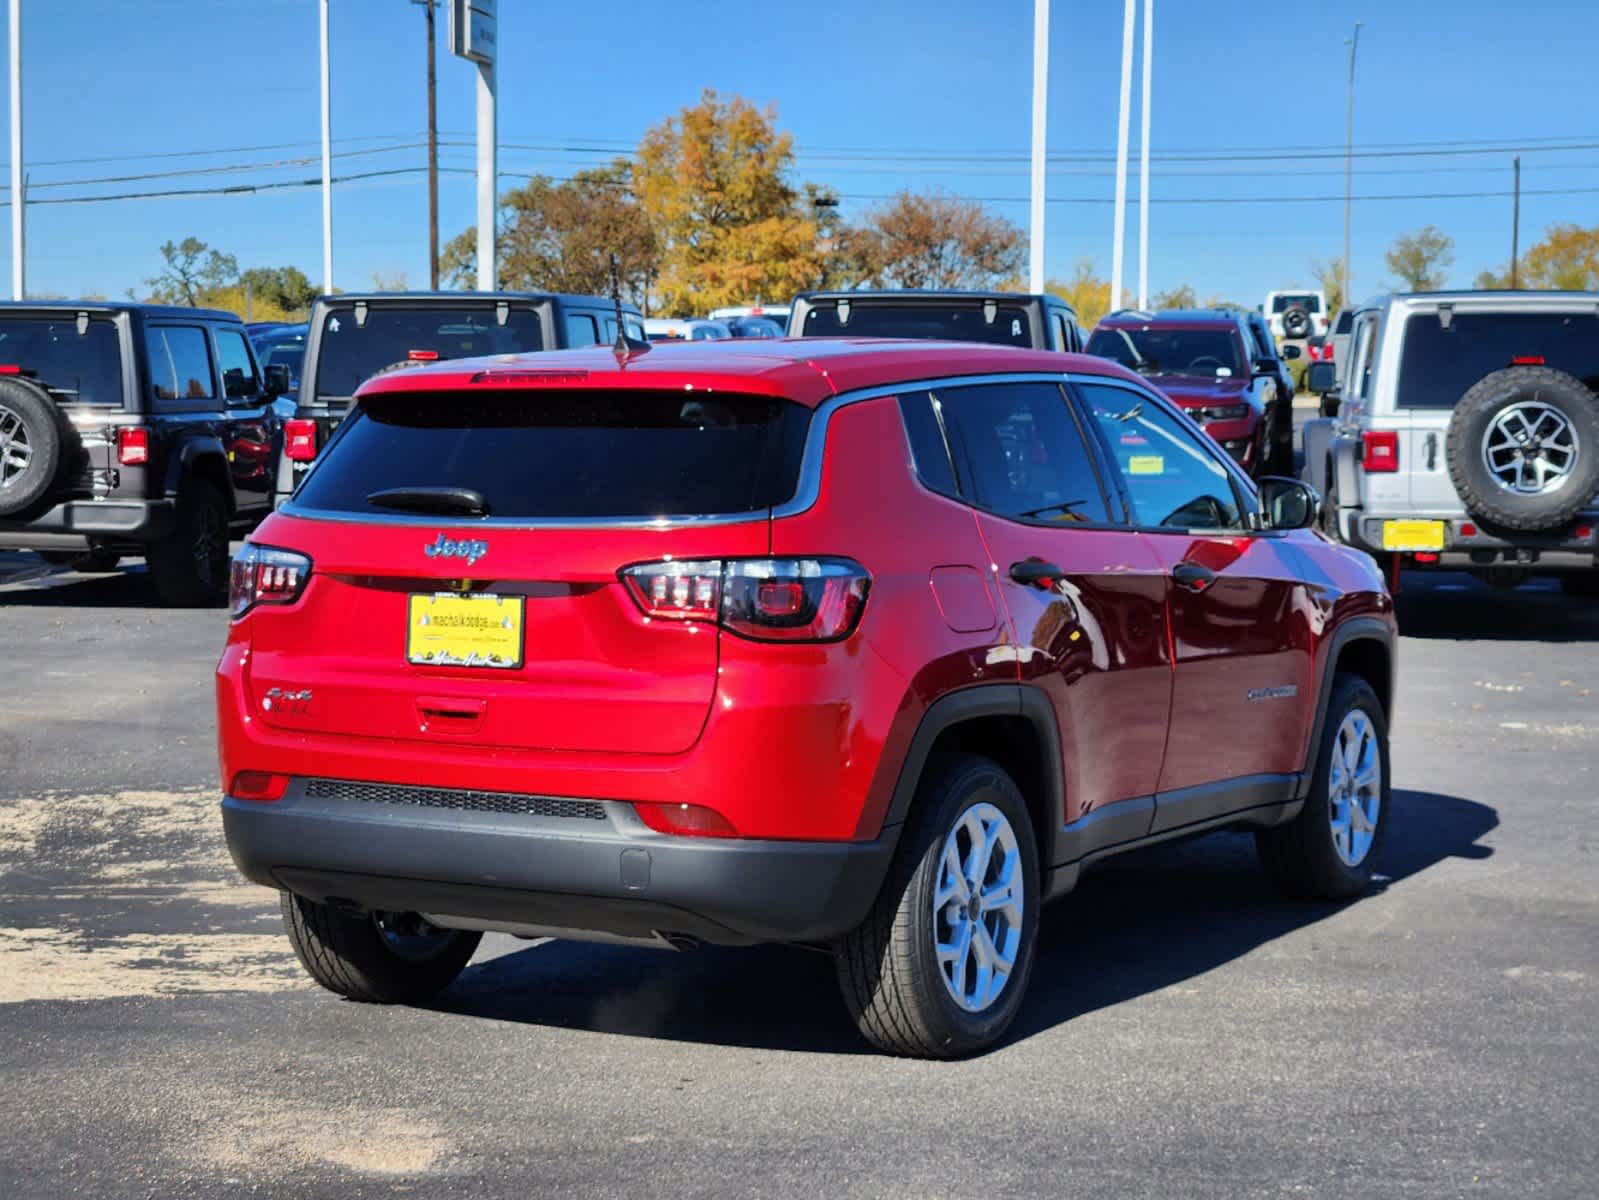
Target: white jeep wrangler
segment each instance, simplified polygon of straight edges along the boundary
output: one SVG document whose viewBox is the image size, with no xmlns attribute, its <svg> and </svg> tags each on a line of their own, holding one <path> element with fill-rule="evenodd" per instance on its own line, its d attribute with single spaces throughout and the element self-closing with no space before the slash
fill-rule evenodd
<svg viewBox="0 0 1599 1200">
<path fill-rule="evenodd" d="M 1314 363 L 1309 382 L 1335 416 L 1308 421 L 1304 429 L 1305 479 L 1324 496 L 1324 532 L 1399 566 L 1465 569 L 1494 584 L 1513 587 L 1534 574 L 1558 574 L 1567 592 L 1589 597 L 1599 594 L 1599 293 L 1477 291 L 1404 294 L 1381 298 L 1356 312 L 1346 364 Z"/>
</svg>

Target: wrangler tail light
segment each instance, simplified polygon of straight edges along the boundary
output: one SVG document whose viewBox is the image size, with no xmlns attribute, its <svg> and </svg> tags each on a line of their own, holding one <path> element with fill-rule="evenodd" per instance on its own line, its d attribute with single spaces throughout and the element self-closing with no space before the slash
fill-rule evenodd
<svg viewBox="0 0 1599 1200">
<path fill-rule="evenodd" d="M 315 458 L 317 449 L 317 433 L 315 420 L 303 418 L 292 418 L 284 421 L 284 455 L 293 461 L 308 462 Z"/>
<path fill-rule="evenodd" d="M 148 464 L 150 456 L 150 430 L 146 428 L 127 427 L 116 430 L 116 450 L 118 464 L 126 466 Z"/>
<path fill-rule="evenodd" d="M 1368 473 L 1393 473 L 1399 470 L 1399 435 L 1397 431 L 1387 430 L 1368 430 L 1363 434 L 1362 449 L 1362 467 Z"/>
<path fill-rule="evenodd" d="M 639 608 L 650 618 L 715 622 L 732 633 L 757 641 L 825 642 L 845 639 L 859 623 L 870 587 L 870 575 L 858 564 L 843 558 L 777 559 L 773 558 L 649 563 L 624 569 L 620 576 Z"/>
<path fill-rule="evenodd" d="M 230 578 L 230 614 L 235 620 L 258 604 L 288 604 L 294 602 L 302 592 L 311 571 L 311 561 L 306 555 L 247 542 L 233 560 Z"/>
</svg>

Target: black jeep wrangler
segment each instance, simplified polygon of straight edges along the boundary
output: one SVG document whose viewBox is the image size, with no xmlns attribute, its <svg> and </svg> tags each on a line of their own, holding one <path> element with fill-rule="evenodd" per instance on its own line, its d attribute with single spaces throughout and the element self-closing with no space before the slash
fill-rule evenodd
<svg viewBox="0 0 1599 1200">
<path fill-rule="evenodd" d="M 617 302 L 597 297 L 543 293 L 380 292 L 365 294 L 346 293 L 319 297 L 312 306 L 295 410 L 286 427 L 286 447 L 277 482 L 277 503 L 286 500 L 345 414 L 358 386 L 373 375 L 443 360 L 614 343 L 617 337 Z M 642 319 L 633 304 L 621 304 L 627 337 L 638 342 L 646 342 Z"/>
<path fill-rule="evenodd" d="M 288 386 L 286 368 L 262 373 L 238 316 L 204 309 L 96 302 L 0 303 L 0 549 L 35 550 L 51 561 L 108 571 L 125 555 L 144 556 L 159 600 L 175 605 L 221 604 L 227 596 L 230 533 L 246 531 L 270 511 L 282 440 L 281 421 L 272 401 Z"/>
<path fill-rule="evenodd" d="M 917 338 L 964 341 L 1071 352 L 1081 351 L 1086 341 L 1074 310 L 1053 294 L 933 289 L 888 289 L 802 293 L 794 298 L 787 330 L 788 337 L 854 337 Z"/>
</svg>

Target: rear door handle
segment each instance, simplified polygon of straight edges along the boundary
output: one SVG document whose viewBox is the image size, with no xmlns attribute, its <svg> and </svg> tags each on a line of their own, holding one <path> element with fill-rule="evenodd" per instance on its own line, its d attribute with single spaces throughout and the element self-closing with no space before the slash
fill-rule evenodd
<svg viewBox="0 0 1599 1200">
<path fill-rule="evenodd" d="M 1216 578 L 1215 572 L 1197 563 L 1184 561 L 1177 564 L 1172 571 L 1172 577 L 1178 585 L 1197 593 L 1205 590 Z"/>
<path fill-rule="evenodd" d="M 1010 578 L 1017 583 L 1038 587 L 1051 587 L 1066 574 L 1064 570 L 1056 564 L 1036 558 L 1029 558 L 1012 564 L 1009 569 Z"/>
</svg>

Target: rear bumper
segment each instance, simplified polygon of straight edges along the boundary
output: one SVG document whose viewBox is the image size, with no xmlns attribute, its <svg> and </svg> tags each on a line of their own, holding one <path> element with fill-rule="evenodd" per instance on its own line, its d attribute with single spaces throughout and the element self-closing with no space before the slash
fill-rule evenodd
<svg viewBox="0 0 1599 1200">
<path fill-rule="evenodd" d="M 892 859 L 896 828 L 872 842 L 800 842 L 672 837 L 648 830 L 628 803 L 595 802 L 604 819 L 489 812 L 309 796 L 298 780 L 281 801 L 264 803 L 225 798 L 221 809 L 228 847 L 242 874 L 257 883 L 360 908 L 421 912 L 467 926 L 524 926 L 605 937 L 646 937 L 674 934 L 725 945 L 773 941 L 826 941 L 860 924 L 878 892 Z"/>
<path fill-rule="evenodd" d="M 1388 553 L 1381 544 L 1384 520 L 1443 520 L 1445 527 L 1444 548 L 1435 559 L 1422 560 L 1416 565 L 1455 570 L 1466 570 L 1505 566 L 1565 571 L 1599 568 L 1599 513 L 1587 512 L 1575 518 L 1570 528 L 1585 524 L 1591 530 L 1586 538 L 1578 538 L 1570 533 L 1520 534 L 1507 537 L 1486 533 L 1478 521 L 1464 515 L 1417 512 L 1372 513 L 1362 509 L 1342 509 L 1338 521 L 1341 540 L 1375 555 Z M 1476 526 L 1477 532 L 1469 538 L 1462 535 L 1459 527 L 1464 522 Z M 1413 554 L 1405 553 L 1407 566 L 1415 559 Z"/>
<path fill-rule="evenodd" d="M 0 547 L 34 549 L 85 549 L 91 540 L 148 542 L 158 540 L 171 532 L 175 517 L 175 505 L 171 499 L 142 500 L 66 501 L 27 521 L 0 521 Z"/>
</svg>

